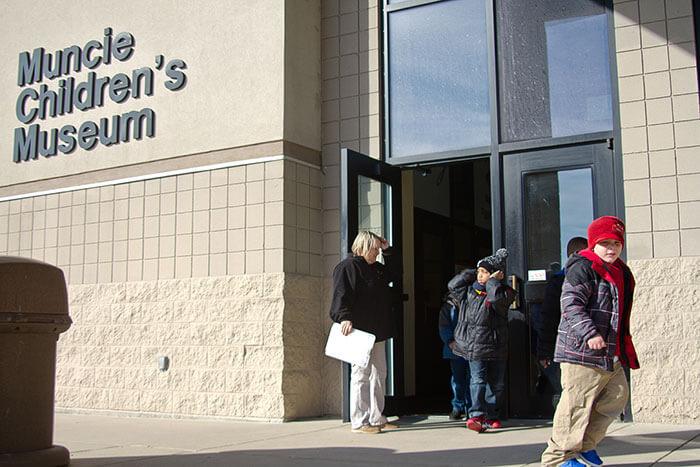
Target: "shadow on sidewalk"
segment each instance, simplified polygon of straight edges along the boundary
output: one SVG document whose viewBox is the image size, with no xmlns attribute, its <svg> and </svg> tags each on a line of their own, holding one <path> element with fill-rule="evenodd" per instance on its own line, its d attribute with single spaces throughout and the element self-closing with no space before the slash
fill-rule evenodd
<svg viewBox="0 0 700 467">
<path fill-rule="evenodd" d="M 284 449 L 246 449 L 223 451 L 145 456 L 74 459 L 70 466 L 81 467 L 91 467 L 111 465 L 154 467 L 215 466 L 303 466 L 318 467 L 323 466 L 340 467 L 361 465 L 442 466 L 479 466 L 492 467 L 508 465 L 539 465 L 539 457 L 545 446 L 539 442 L 533 444 L 418 452 L 398 452 L 390 448 L 354 447 L 331 447 Z M 700 464 L 700 462 L 663 460 L 669 453 L 700 437 L 700 431 L 690 431 L 607 437 L 601 444 L 598 451 L 605 457 L 626 456 L 624 464 L 611 462 L 605 465 L 621 465 L 637 467 L 685 467 Z M 370 438 L 348 435 L 347 445 Z M 390 437 L 382 433 L 381 437 L 386 436 L 386 445 L 392 444 Z M 390 434 L 399 435 L 404 429 Z M 643 458 L 634 461 L 635 455 Z M 372 436 L 372 440 L 383 439 Z"/>
</svg>

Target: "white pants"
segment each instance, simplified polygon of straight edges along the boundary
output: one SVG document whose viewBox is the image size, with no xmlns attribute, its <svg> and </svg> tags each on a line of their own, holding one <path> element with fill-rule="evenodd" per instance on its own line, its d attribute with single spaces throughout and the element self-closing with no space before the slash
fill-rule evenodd
<svg viewBox="0 0 700 467">
<path fill-rule="evenodd" d="M 366 425 L 382 425 L 388 421 L 382 414 L 384 407 L 385 384 L 387 372 L 386 364 L 385 341 L 374 344 L 367 367 L 360 367 L 352 364 L 351 373 L 350 404 L 350 412 L 351 424 L 353 429 Z"/>
</svg>

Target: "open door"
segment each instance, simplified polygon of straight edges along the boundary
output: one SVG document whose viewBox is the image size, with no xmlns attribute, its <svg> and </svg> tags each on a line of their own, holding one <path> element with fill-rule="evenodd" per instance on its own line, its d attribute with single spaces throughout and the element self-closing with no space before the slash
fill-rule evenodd
<svg viewBox="0 0 700 467">
<path fill-rule="evenodd" d="M 401 234 L 401 169 L 343 147 L 341 151 L 340 192 L 341 209 L 340 216 L 340 253 L 342 258 L 349 254 L 352 243 L 359 230 L 369 230 L 387 239 L 391 245 L 401 251 L 402 247 Z M 387 401 L 385 411 L 392 414 L 396 409 L 396 396 L 403 396 L 403 310 L 396 310 L 398 334 L 396 338 L 386 341 L 387 367 Z M 349 421 L 349 412 L 350 364 L 343 364 L 343 408 L 342 413 L 344 421 Z M 402 283 L 392 285 L 402 291 Z"/>
<path fill-rule="evenodd" d="M 509 251 L 508 272 L 515 276 L 520 292 L 518 302 L 512 307 L 509 320 L 509 345 L 508 400 L 510 416 L 518 418 L 550 418 L 553 413 L 551 387 L 541 378 L 535 351 L 536 328 L 535 323 L 544 295 L 547 279 L 566 264 L 566 246 L 570 238 L 576 236 L 586 237 L 587 226 L 597 216 L 615 213 L 613 154 L 607 143 L 599 143 L 506 155 L 503 160 L 506 245 Z"/>
</svg>

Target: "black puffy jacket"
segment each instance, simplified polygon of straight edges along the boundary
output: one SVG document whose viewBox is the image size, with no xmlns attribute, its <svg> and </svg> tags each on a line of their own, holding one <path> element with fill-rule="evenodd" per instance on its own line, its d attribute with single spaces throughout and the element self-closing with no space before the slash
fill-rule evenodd
<svg viewBox="0 0 700 467">
<path fill-rule="evenodd" d="M 507 360 L 508 348 L 508 309 L 515 297 L 515 291 L 511 288 L 492 278 L 485 283 L 486 293 L 478 294 L 472 286 L 476 279 L 475 270 L 465 270 L 453 278 L 448 285 L 449 291 L 458 294 L 460 306 L 458 323 L 455 330 L 456 354 L 461 356 L 468 360 Z"/>
</svg>

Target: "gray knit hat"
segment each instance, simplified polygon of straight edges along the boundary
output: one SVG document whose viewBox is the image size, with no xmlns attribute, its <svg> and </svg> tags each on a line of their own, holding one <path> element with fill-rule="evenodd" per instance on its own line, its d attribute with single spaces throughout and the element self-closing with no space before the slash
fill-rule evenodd
<svg viewBox="0 0 700 467">
<path fill-rule="evenodd" d="M 477 268 L 481 267 L 492 273 L 499 270 L 505 273 L 506 261 L 508 254 L 507 250 L 505 248 L 501 248 L 496 251 L 494 255 L 489 256 L 482 259 L 477 263 Z"/>
</svg>

